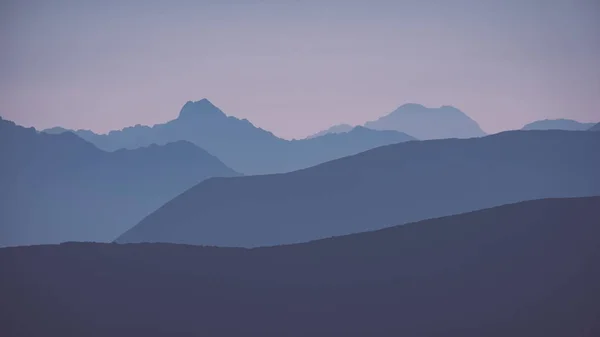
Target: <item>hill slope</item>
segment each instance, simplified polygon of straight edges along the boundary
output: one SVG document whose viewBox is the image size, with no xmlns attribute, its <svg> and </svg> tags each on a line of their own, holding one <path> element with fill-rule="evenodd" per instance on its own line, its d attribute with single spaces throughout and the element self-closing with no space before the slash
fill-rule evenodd
<svg viewBox="0 0 600 337">
<path fill-rule="evenodd" d="M 600 134 L 591 132 L 547 131 L 512 131 L 481 138 L 461 140 L 455 139 L 409 142 L 382 147 L 299 171 L 283 174 L 207 180 L 192 188 L 160 208 L 118 239 L 118 242 L 163 242 L 247 247 L 302 242 L 325 237 L 352 233 L 381 228 L 395 224 L 460 213 L 513 202 L 548 197 L 588 196 L 600 194 L 600 157 L 596 155 L 600 144 Z"/>
<path fill-rule="evenodd" d="M 579 131 L 583 131 L 587 130 L 596 123 L 582 123 L 574 120 L 566 119 L 559 119 L 551 120 L 545 119 L 547 120 L 542 120 L 533 122 L 526 125 L 521 129 L 526 130 L 560 130 Z"/>
<path fill-rule="evenodd" d="M 0 245 L 22 245 L 46 243 L 55 243 L 72 240 L 108 241 L 112 240 L 163 204 L 208 177 L 238 175 L 210 154 L 188 142 L 171 143 L 164 146 L 155 145 L 134 150 L 122 150 L 110 153 L 102 151 L 71 133 L 51 135 L 18 126 L 11 122 L 0 119 L 0 186 Z"/>
<path fill-rule="evenodd" d="M 391 113 L 376 120 L 365 123 L 365 127 L 377 130 L 394 130 L 404 132 L 422 140 L 432 139 L 455 138 L 463 138 L 480 137 L 485 135 L 477 123 L 460 110 L 450 106 L 443 106 L 439 108 L 427 108 L 419 104 L 406 104 L 401 106 Z"/>
<path fill-rule="evenodd" d="M 138 125 L 103 135 L 98 135 L 86 130 L 74 131 L 82 138 L 107 151 L 112 151 L 123 148 L 133 149 L 154 144 L 160 145 L 181 140 L 185 140 L 195 144 L 213 154 L 234 170 L 246 174 L 258 174 L 288 172 L 357 153 L 379 146 L 415 139 L 399 131 L 393 138 L 388 135 L 377 136 L 375 132 L 365 138 L 355 134 L 342 136 L 346 140 L 356 135 L 358 137 L 347 142 L 337 141 L 328 136 L 327 141 L 316 142 L 311 139 L 306 140 L 290 141 L 279 138 L 267 131 L 256 127 L 247 120 L 241 120 L 227 115 L 206 99 L 194 102 L 187 102 L 180 111 L 178 118 L 163 124 L 158 124 L 151 127 Z M 60 132 L 61 128 L 52 128 L 48 132 Z"/>
<path fill-rule="evenodd" d="M 476 337 L 533 336 L 597 336 L 600 332 L 600 263 L 600 229 L 597 219 L 600 197 L 536 200 L 370 232 L 296 245 L 254 249 L 218 248 L 162 244 L 143 244 L 131 245 L 70 243 L 57 246 L 18 247 L 0 250 L 0 268 L 3 272 L 0 288 L 0 334 L 10 336 L 241 336 L 418 336 L 427 337 L 450 336 Z"/>
<path fill-rule="evenodd" d="M 600 123 L 598 123 L 596 124 L 589 129 L 589 131 L 600 131 Z"/>
</svg>

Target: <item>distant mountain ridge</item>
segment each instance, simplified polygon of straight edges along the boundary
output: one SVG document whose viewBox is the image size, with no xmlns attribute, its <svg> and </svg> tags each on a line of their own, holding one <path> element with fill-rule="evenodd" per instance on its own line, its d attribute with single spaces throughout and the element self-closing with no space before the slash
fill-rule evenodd
<svg viewBox="0 0 600 337">
<path fill-rule="evenodd" d="M 421 140 L 454 138 L 468 138 L 485 136 L 485 133 L 474 120 L 469 117 L 463 112 L 451 106 L 443 106 L 439 108 L 428 108 L 419 104 L 409 103 L 401 106 L 392 112 L 376 120 L 365 123 L 365 127 L 377 130 L 394 130 L 404 132 Z"/>
<path fill-rule="evenodd" d="M 521 129 L 526 130 L 559 130 L 582 131 L 587 130 L 596 123 L 584 123 L 569 119 L 554 119 L 552 120 L 548 119 L 533 122 L 526 125 Z"/>
<path fill-rule="evenodd" d="M 534 200 L 388 228 L 383 230 L 327 239 L 303 244 L 253 249 L 225 248 L 162 244 L 132 244 L 128 245 L 77 243 L 0 249 L 0 269 L 2 273 L 0 311 L 0 336 L 210 336 L 214 337 L 247 336 L 277 337 L 284 336 L 376 336 L 380 337 L 419 336 L 503 337 L 508 336 L 598 336 L 600 332 L 600 263 L 600 227 L 597 220 L 600 197 Z"/>
<path fill-rule="evenodd" d="M 105 152 L 70 132 L 54 135 L 37 132 L 34 128 L 27 129 L 0 118 L 0 186 L 0 246 L 57 243 L 70 240 L 107 242 L 112 240 L 158 207 L 202 180 L 213 176 L 235 176 L 240 175 L 227 167 L 215 157 L 189 142 L 181 141 L 160 146 L 154 145 L 133 150 L 120 150 L 109 153 Z"/>
<path fill-rule="evenodd" d="M 322 136 L 329 134 L 345 133 L 351 131 L 354 127 L 348 124 L 339 124 L 331 127 L 327 129 L 314 134 L 306 138 L 314 138 Z"/>
<path fill-rule="evenodd" d="M 139 125 L 101 135 L 94 134 L 88 131 L 74 131 L 81 137 L 91 142 L 103 150 L 112 151 L 122 148 L 133 149 L 154 144 L 160 145 L 180 140 L 187 140 L 215 155 L 228 166 L 239 172 L 246 174 L 258 174 L 287 172 L 309 167 L 316 164 L 354 154 L 379 146 L 411 140 L 415 138 L 398 131 L 393 137 L 388 133 L 380 135 L 376 132 L 360 135 L 364 138 L 352 140 L 345 146 L 341 142 L 328 137 L 328 141 L 313 142 L 311 138 L 306 140 L 288 141 L 277 137 L 271 133 L 255 126 L 247 120 L 228 116 L 206 99 L 194 102 L 187 102 L 181 110 L 177 119 L 150 127 Z M 53 128 L 50 133 L 61 129 Z M 343 139 L 350 140 L 346 134 Z M 328 147 L 331 141 L 334 147 Z"/>
<path fill-rule="evenodd" d="M 600 123 L 598 123 L 596 124 L 589 129 L 589 131 L 600 131 Z"/>
<path fill-rule="evenodd" d="M 383 228 L 389 225 L 460 213 L 515 202 L 539 198 L 589 196 L 600 194 L 600 157 L 596 155 L 600 144 L 600 133 L 557 131 L 511 131 L 480 138 L 415 141 L 381 147 L 303 170 L 284 174 L 230 178 L 217 178 L 206 180 L 169 202 L 117 239 L 118 243 L 161 242 L 207 245 L 251 247 L 303 242 L 321 238 Z"/>
</svg>

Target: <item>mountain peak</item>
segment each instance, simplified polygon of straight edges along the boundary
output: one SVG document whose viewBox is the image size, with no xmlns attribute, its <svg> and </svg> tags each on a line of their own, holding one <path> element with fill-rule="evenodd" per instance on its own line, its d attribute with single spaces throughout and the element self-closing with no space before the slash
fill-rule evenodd
<svg viewBox="0 0 600 337">
<path fill-rule="evenodd" d="M 183 119 L 194 118 L 198 116 L 219 115 L 225 115 L 222 111 L 208 100 L 205 98 L 198 101 L 189 101 L 185 103 L 180 112 L 178 119 Z"/>
<path fill-rule="evenodd" d="M 460 110 L 452 106 L 444 105 L 438 108 L 431 108 L 415 103 L 407 103 L 402 105 L 392 112 L 376 120 L 367 122 L 363 126 L 377 130 L 391 130 L 400 131 L 422 140 L 432 139 L 453 138 L 464 138 L 479 137 L 485 135 L 477 123 Z"/>
<path fill-rule="evenodd" d="M 394 112 L 434 112 L 438 111 L 451 112 L 458 112 L 463 113 L 458 109 L 449 105 L 443 105 L 439 108 L 429 108 L 423 105 L 415 103 L 406 103 L 397 108 Z"/>
<path fill-rule="evenodd" d="M 428 109 L 424 106 L 420 104 L 414 103 L 405 103 L 396 109 L 394 112 L 414 111 L 415 110 L 425 110 Z"/>
</svg>

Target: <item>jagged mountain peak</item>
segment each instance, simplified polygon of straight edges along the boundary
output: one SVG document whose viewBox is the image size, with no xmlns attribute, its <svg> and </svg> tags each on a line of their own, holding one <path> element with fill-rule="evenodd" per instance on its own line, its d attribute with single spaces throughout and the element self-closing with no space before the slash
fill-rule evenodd
<svg viewBox="0 0 600 337">
<path fill-rule="evenodd" d="M 205 98 L 198 101 L 189 101 L 185 103 L 180 112 L 178 119 L 184 119 L 196 118 L 200 116 L 225 116 L 222 110 L 217 107 L 211 102 Z"/>
</svg>

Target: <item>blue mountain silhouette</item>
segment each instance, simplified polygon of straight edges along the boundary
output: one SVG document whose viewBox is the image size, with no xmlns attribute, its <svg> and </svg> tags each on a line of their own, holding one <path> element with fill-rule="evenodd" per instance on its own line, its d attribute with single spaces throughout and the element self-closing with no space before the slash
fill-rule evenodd
<svg viewBox="0 0 600 337">
<path fill-rule="evenodd" d="M 36 132 L 33 128 L 27 129 L 0 118 L 0 187 L 0 246 L 48 243 L 57 243 L 70 240 L 89 241 L 110 241 L 166 202 L 202 180 L 213 176 L 234 176 L 238 174 L 224 165 L 215 157 L 191 143 L 182 141 L 161 146 L 154 145 L 134 150 L 121 150 L 109 153 L 101 150 L 70 132 L 54 135 Z"/>
<path fill-rule="evenodd" d="M 600 123 L 598 123 L 596 124 L 589 129 L 589 131 L 600 131 Z"/>
<path fill-rule="evenodd" d="M 376 120 L 365 123 L 365 127 L 378 130 L 394 130 L 404 132 L 422 140 L 450 138 L 463 138 L 480 137 L 485 135 L 477 123 L 461 111 L 451 106 L 443 106 L 439 108 L 428 108 L 419 104 L 409 103 L 401 106 L 394 111 Z"/>
<path fill-rule="evenodd" d="M 162 144 L 182 140 L 191 142 L 215 155 L 228 166 L 243 174 L 258 174 L 287 172 L 308 167 L 326 161 L 358 153 L 375 147 L 415 139 L 401 132 L 380 134 L 376 132 L 367 133 L 363 132 L 341 136 L 347 143 L 328 137 L 327 140 L 315 141 L 311 139 L 290 141 L 279 138 L 267 131 L 256 127 L 247 120 L 228 116 L 206 99 L 194 102 L 187 102 L 181 110 L 177 119 L 150 127 L 138 125 L 100 135 L 84 130 L 74 131 L 80 136 L 106 151 L 112 151 L 123 148 L 130 149 L 156 144 Z M 49 132 L 60 132 L 60 128 L 52 128 Z"/>
<path fill-rule="evenodd" d="M 164 242 L 209 245 L 249 247 L 303 242 L 320 238 L 377 229 L 395 224 L 460 213 L 513 202 L 548 197 L 590 196 L 600 194 L 600 158 L 597 154 L 600 143 L 600 133 L 560 131 L 511 131 L 480 138 L 415 141 L 385 146 L 306 169 L 284 174 L 209 179 L 192 188 L 163 206 L 119 238 L 116 242 Z"/>
<path fill-rule="evenodd" d="M 465 337 L 542 336 L 598 336 L 600 332 L 600 263 L 600 227 L 597 220 L 600 197 L 584 198 L 535 200 L 394 227 L 382 230 L 294 245 L 251 249 L 206 247 L 165 244 L 138 244 L 126 245 L 80 243 L 0 249 L 0 269 L 2 273 L 0 311 L 4 324 L 0 324 L 0 336 L 269 336 L 461 336 Z"/>
</svg>

